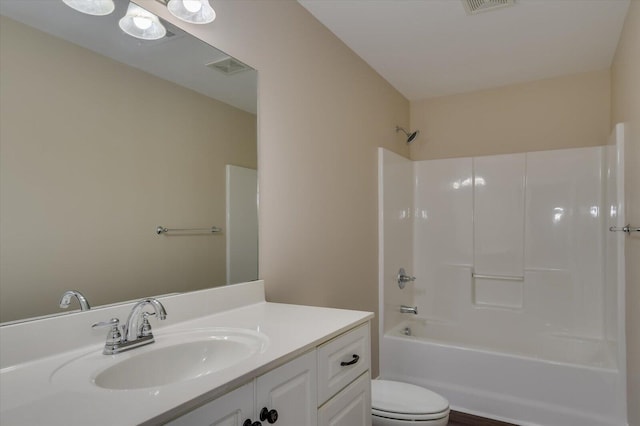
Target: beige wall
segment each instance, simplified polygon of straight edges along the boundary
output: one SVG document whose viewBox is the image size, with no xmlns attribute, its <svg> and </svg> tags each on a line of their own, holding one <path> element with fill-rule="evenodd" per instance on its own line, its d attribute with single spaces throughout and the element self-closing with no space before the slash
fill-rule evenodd
<svg viewBox="0 0 640 426">
<path fill-rule="evenodd" d="M 626 221 L 635 226 L 640 226 L 640 1 L 632 1 L 628 12 L 612 66 L 612 106 L 611 123 L 628 122 L 628 132 L 625 149 L 625 181 Z M 626 237 L 626 311 L 628 402 L 629 426 L 640 426 L 640 308 L 638 304 L 640 297 L 640 235 Z"/>
<path fill-rule="evenodd" d="M 609 134 L 610 79 L 608 70 L 604 70 L 537 81 L 468 93 L 411 102 L 411 128 L 420 130 L 421 134 L 411 146 L 411 158 L 415 160 L 488 155 L 601 145 L 606 144 Z"/>
<path fill-rule="evenodd" d="M 158 236 L 153 231 L 158 224 L 169 227 L 225 226 L 225 163 L 255 168 L 257 159 L 255 116 L 45 34 L 3 17 L 0 26 L 0 121 L 0 253 L 0 314 L 3 321 L 61 311 L 56 304 L 65 289 L 79 289 L 95 305 L 165 293 L 208 287 L 225 283 L 225 235 L 180 237 Z"/>
<path fill-rule="evenodd" d="M 409 103 L 292 0 L 217 0 L 218 18 L 213 25 L 189 28 L 190 32 L 259 69 L 259 99 L 260 223 L 261 275 L 266 281 L 268 299 L 272 301 L 376 310 L 377 298 L 375 147 L 382 146 L 406 156 L 407 150 L 402 139 L 393 132 L 395 124 L 408 125 Z M 483 155 L 606 144 L 609 133 L 610 91 L 609 72 L 605 70 L 427 101 L 425 105 L 413 104 L 411 114 L 412 128 L 419 128 L 424 132 L 412 149 L 414 159 Z M 624 37 L 637 39 L 638 4 L 633 4 Z M 158 3 L 152 0 L 139 0 L 149 9 L 180 26 Z M 444 140 L 438 138 L 452 130 L 460 136 L 477 136 L 471 145 L 466 138 Z M 430 107 L 441 111 L 426 122 L 424 109 Z M 635 380 L 636 385 L 640 361 L 635 337 Z M 449 120 L 446 108 L 453 108 L 457 121 Z M 630 312 L 633 324 L 640 324 L 637 313 Z M 637 76 L 637 43 L 634 43 L 635 71 Z M 627 301 L 639 300 L 638 295 L 630 294 Z"/>
<path fill-rule="evenodd" d="M 258 128 L 260 198 L 260 276 L 265 279 L 268 300 L 272 301 L 377 311 L 377 147 L 384 147 L 408 156 L 408 151 L 400 136 L 395 134 L 395 124 L 408 125 L 410 103 L 294 0 L 217 0 L 215 5 L 218 18 L 212 25 L 188 27 L 188 31 L 256 68 L 259 73 Z M 139 3 L 184 28 L 155 0 L 144 0 Z M 377 374 L 377 321 L 373 329 L 374 374 Z"/>
</svg>

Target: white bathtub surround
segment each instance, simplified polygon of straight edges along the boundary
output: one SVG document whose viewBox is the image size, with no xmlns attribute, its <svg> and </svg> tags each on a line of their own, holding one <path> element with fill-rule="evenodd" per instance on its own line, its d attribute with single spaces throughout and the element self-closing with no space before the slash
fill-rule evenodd
<svg viewBox="0 0 640 426">
<path fill-rule="evenodd" d="M 621 224 L 621 200 L 618 186 L 621 143 L 609 146 L 482 157 L 413 162 L 381 149 L 381 165 L 392 163 L 412 172 L 410 177 L 381 171 L 383 189 L 410 186 L 412 190 L 413 217 L 402 231 L 412 230 L 414 245 L 410 256 L 414 266 L 413 293 L 403 292 L 389 284 L 387 268 L 395 269 L 398 256 L 397 223 L 386 220 L 387 213 L 397 207 L 385 191 L 381 194 L 380 208 L 385 217 L 381 224 L 381 257 L 386 280 L 380 279 L 381 293 L 390 299 L 381 300 L 381 310 L 396 309 L 399 304 L 418 306 L 418 316 L 381 314 L 381 378 L 403 380 L 427 387 L 445 396 L 455 409 L 526 424 L 557 425 L 625 425 L 624 294 L 620 279 L 620 237 L 607 227 Z M 404 336 L 410 328 L 412 337 Z"/>
<path fill-rule="evenodd" d="M 602 290 L 602 239 L 604 232 L 601 168 L 605 148 L 583 148 L 522 154 L 416 162 L 416 204 L 414 258 L 417 295 L 414 302 L 421 308 L 423 317 L 440 321 L 451 321 L 462 327 L 497 327 L 505 337 L 522 333 L 524 327 L 539 332 L 561 332 L 583 337 L 601 338 L 603 321 Z"/>
<path fill-rule="evenodd" d="M 524 272 L 524 232 L 523 234 L 525 211 L 525 172 L 527 165 L 527 154 L 510 154 L 473 158 L 473 235 L 474 273 L 482 275 L 494 275 L 502 277 L 522 277 Z M 432 201 L 426 198 L 421 198 L 427 208 L 431 208 Z M 428 164 L 421 163 L 420 166 L 429 168 Z"/>
<path fill-rule="evenodd" d="M 414 242 L 413 229 L 413 188 L 412 183 L 413 173 L 409 160 L 395 154 L 384 151 L 389 155 L 379 156 L 379 228 L 385 230 L 384 235 L 380 234 L 379 251 L 379 273 L 384 284 L 379 287 L 379 301 L 386 304 L 379 310 L 380 320 L 386 322 L 397 324 L 402 318 L 400 311 L 400 305 L 413 299 L 415 288 L 414 283 L 408 283 L 402 291 L 397 284 L 397 277 L 400 267 L 405 268 L 407 274 L 411 276 L 415 275 L 412 255 Z M 393 246 L 393 250 L 384 251 L 384 245 Z"/>
<path fill-rule="evenodd" d="M 121 391 L 108 390 L 92 385 L 88 378 L 78 378 L 74 385 L 66 370 L 64 380 L 55 379 L 57 370 L 72 359 L 91 353 L 99 353 L 104 345 L 106 330 L 91 330 L 91 323 L 115 317 L 125 318 L 133 304 L 101 308 L 80 313 L 0 327 L 0 358 L 2 362 L 0 373 L 0 424 L 16 425 L 129 424 L 140 424 L 151 420 L 151 424 L 159 424 L 241 385 L 250 379 L 290 360 L 355 326 L 367 322 L 374 315 L 363 312 L 270 303 L 265 302 L 263 281 L 249 283 L 160 298 L 167 311 L 167 320 L 163 322 L 152 320 L 156 342 L 162 342 L 163 336 L 213 327 L 226 327 L 247 329 L 267 336 L 268 342 L 258 354 L 220 371 L 195 379 L 171 385 Z M 135 356 L 135 351 L 154 347 L 150 345 L 123 354 L 105 357 Z"/>
</svg>

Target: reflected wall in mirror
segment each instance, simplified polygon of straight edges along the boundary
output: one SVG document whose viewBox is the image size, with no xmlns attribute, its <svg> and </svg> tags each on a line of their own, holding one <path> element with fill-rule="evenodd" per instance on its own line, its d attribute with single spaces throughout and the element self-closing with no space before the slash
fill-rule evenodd
<svg viewBox="0 0 640 426">
<path fill-rule="evenodd" d="M 73 10 L 58 0 L 0 0 L 0 258 L 0 322 L 66 312 L 58 307 L 63 291 L 73 289 L 83 292 L 93 307 L 155 295 L 191 291 L 229 283 L 226 277 L 241 276 L 243 281 L 257 278 L 257 211 L 243 216 L 234 229 L 242 229 L 247 219 L 254 232 L 243 236 L 244 252 L 228 247 L 227 216 L 225 170 L 227 164 L 255 170 L 257 166 L 256 131 L 256 71 L 251 68 L 228 76 L 208 64 L 230 57 L 165 22 L 169 36 L 157 41 L 136 40 L 122 32 L 117 25 L 129 2 L 116 0 L 116 10 L 107 17 L 88 16 Z M 158 224 L 168 228 L 221 227 L 222 233 L 155 233 Z M 246 258 L 234 263 L 248 266 L 245 274 L 230 274 L 226 269 L 227 253 Z M 250 195 L 256 204 L 256 185 L 249 185 Z M 76 300 L 69 309 L 78 309 Z"/>
</svg>

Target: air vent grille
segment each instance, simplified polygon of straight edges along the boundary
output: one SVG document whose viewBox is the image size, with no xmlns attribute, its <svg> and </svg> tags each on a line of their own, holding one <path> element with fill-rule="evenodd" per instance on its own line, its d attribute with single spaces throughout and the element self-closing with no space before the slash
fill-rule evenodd
<svg viewBox="0 0 640 426">
<path fill-rule="evenodd" d="M 252 68 L 234 58 L 229 57 L 224 59 L 216 61 L 206 64 L 207 67 L 214 69 L 223 73 L 226 75 L 232 75 Z"/>
<path fill-rule="evenodd" d="M 511 6 L 514 4 L 514 0 L 462 0 L 466 11 L 470 15 L 497 9 Z"/>
</svg>

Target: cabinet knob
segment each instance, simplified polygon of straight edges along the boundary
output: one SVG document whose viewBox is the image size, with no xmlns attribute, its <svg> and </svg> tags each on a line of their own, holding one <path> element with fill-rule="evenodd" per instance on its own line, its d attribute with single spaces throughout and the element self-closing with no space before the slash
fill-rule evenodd
<svg viewBox="0 0 640 426">
<path fill-rule="evenodd" d="M 278 412 L 274 409 L 270 410 L 269 411 L 267 407 L 263 407 L 260 413 L 260 418 L 261 422 L 266 420 L 269 424 L 271 424 L 275 423 L 278 419 Z"/>
<path fill-rule="evenodd" d="M 243 423 L 243 425 L 241 426 L 262 426 L 261 422 L 258 421 L 254 422 L 253 423 L 251 419 L 246 419 Z"/>
</svg>

